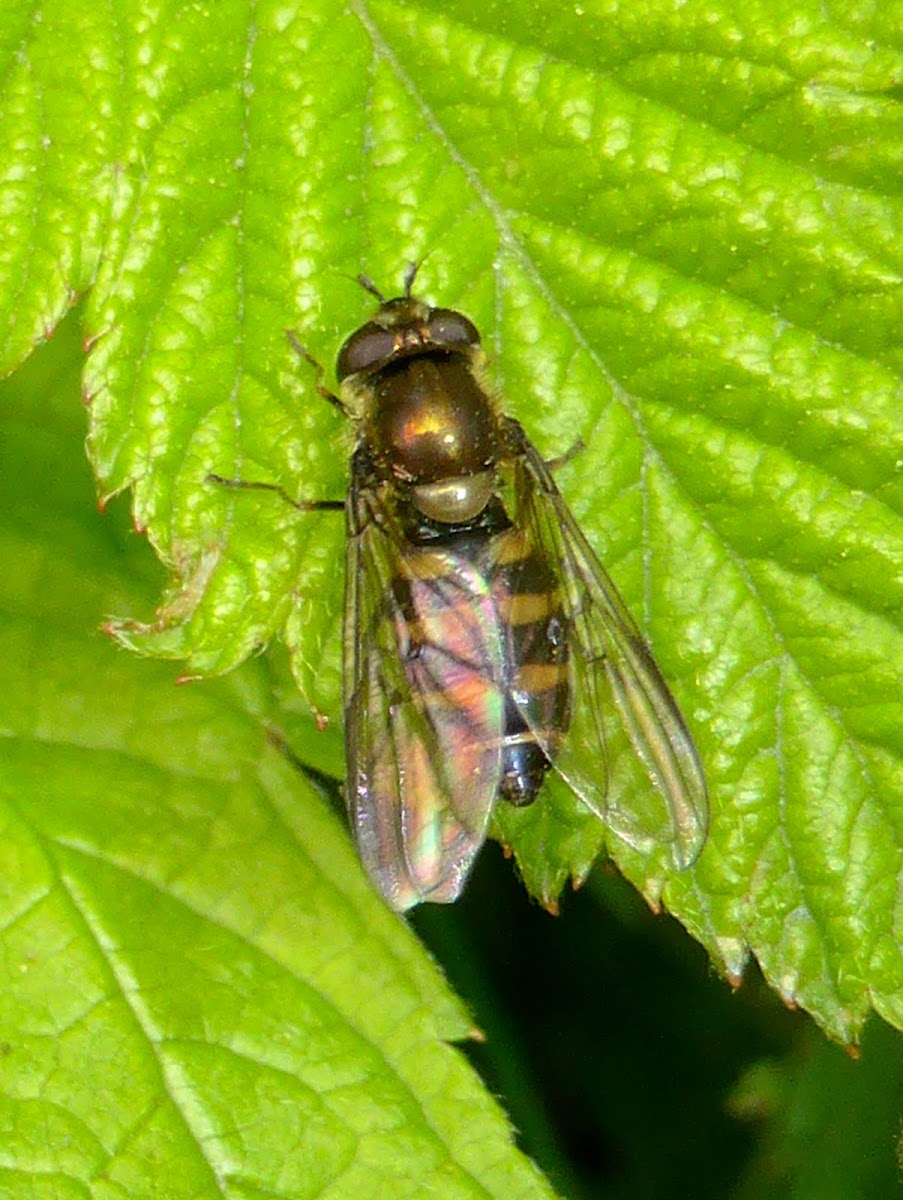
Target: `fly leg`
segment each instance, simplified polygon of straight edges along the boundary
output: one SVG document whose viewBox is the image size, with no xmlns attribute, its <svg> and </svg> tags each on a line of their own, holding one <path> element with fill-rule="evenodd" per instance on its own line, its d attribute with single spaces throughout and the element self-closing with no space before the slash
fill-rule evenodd
<svg viewBox="0 0 903 1200">
<path fill-rule="evenodd" d="M 228 478 L 215 473 L 208 473 L 205 482 L 235 489 L 266 491 L 274 493 L 298 511 L 306 512 L 315 511 L 336 511 L 344 509 L 344 502 L 337 500 L 294 500 L 282 486 L 274 483 L 262 481 L 252 481 Z"/>
<path fill-rule="evenodd" d="M 576 440 L 569 449 L 562 454 L 545 461 L 545 465 L 551 472 L 555 472 L 575 458 L 586 449 L 586 445 L 582 437 L 578 436 Z"/>
<path fill-rule="evenodd" d="M 206 482 L 236 489 L 266 491 L 273 492 L 298 511 L 338 511 L 345 508 L 344 502 L 336 500 L 305 500 L 299 501 L 290 496 L 282 486 L 271 482 L 242 480 L 229 478 L 216 473 L 209 473 L 206 478 Z M 290 344 L 297 354 L 314 368 L 316 375 L 316 389 L 318 394 L 339 410 L 345 416 L 350 418 L 351 414 L 344 402 L 324 385 L 324 369 L 302 344 L 294 330 L 288 329 L 284 331 Z"/>
<path fill-rule="evenodd" d="M 503 420 L 503 431 L 507 450 L 511 457 L 538 460 L 543 469 L 537 475 L 550 493 L 557 493 L 557 488 L 552 479 L 552 473 L 556 471 L 571 461 L 586 448 L 585 443 L 579 436 L 569 449 L 560 455 L 548 460 L 541 459 L 533 447 L 519 421 L 506 416 Z"/>
<path fill-rule="evenodd" d="M 299 356 L 313 367 L 316 374 L 316 389 L 319 395 L 340 411 L 346 417 L 352 420 L 352 414 L 341 398 L 327 388 L 323 382 L 325 371 L 321 363 L 313 357 L 299 339 L 296 332 L 291 329 L 286 329 L 285 334 L 290 344 Z"/>
</svg>

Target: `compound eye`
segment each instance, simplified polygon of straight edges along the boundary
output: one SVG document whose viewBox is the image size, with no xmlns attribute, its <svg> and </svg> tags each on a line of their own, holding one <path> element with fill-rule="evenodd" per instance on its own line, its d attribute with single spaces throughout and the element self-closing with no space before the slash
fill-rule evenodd
<svg viewBox="0 0 903 1200">
<path fill-rule="evenodd" d="M 396 347 L 396 334 L 370 322 L 348 337 L 338 353 L 336 368 L 337 377 L 340 382 L 350 375 L 366 370 L 391 357 Z"/>
<path fill-rule="evenodd" d="M 451 348 L 472 345 L 480 345 L 480 336 L 476 328 L 468 318 L 457 311 L 439 308 L 430 310 L 427 323 L 430 342 L 434 345 Z"/>
</svg>

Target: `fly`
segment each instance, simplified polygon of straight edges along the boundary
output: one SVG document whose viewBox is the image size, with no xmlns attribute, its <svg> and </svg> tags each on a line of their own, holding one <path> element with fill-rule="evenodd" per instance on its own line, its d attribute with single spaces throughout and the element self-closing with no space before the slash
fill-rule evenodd
<svg viewBox="0 0 903 1200">
<path fill-rule="evenodd" d="M 360 283 L 380 301 L 374 317 L 346 339 L 337 356 L 338 396 L 318 390 L 355 423 L 357 437 L 345 510 L 347 537 L 343 666 L 348 815 L 361 860 L 388 903 L 402 911 L 422 901 L 453 902 L 461 892 L 499 800 L 521 807 L 535 802 L 550 769 L 560 774 L 583 804 L 629 845 L 646 852 L 664 843 L 678 869 L 693 863 L 705 840 L 708 816 L 705 780 L 686 724 L 638 628 L 559 492 L 550 470 L 517 421 L 500 412 L 486 384 L 479 332 L 463 313 L 429 306 L 412 294 L 414 267 L 406 273 L 403 295 L 387 300 L 365 276 Z M 606 724 L 616 719 L 646 769 L 658 800 L 639 811 L 607 789 Z M 307 502 L 299 508 L 338 507 L 333 502 Z"/>
</svg>

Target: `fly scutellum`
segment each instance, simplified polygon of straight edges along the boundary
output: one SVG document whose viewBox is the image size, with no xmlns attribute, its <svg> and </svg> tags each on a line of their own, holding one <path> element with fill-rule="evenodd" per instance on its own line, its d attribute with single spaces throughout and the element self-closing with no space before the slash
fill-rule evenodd
<svg viewBox="0 0 903 1200">
<path fill-rule="evenodd" d="M 380 301 L 373 318 L 347 338 L 337 356 L 338 397 L 324 388 L 319 367 L 317 390 L 354 422 L 357 437 L 345 510 L 347 537 L 344 654 L 346 802 L 359 855 L 382 895 L 399 911 L 423 901 L 452 902 L 460 895 L 498 799 L 520 807 L 534 803 L 550 768 L 559 773 L 581 801 L 619 837 L 644 852 L 666 844 L 678 869 L 693 863 L 706 837 L 708 809 L 704 778 L 690 734 L 641 634 L 559 492 L 550 470 L 517 421 L 500 412 L 485 381 L 479 332 L 463 313 L 427 305 L 411 293 L 416 267 L 405 275 L 403 295 L 387 300 L 365 276 L 359 282 Z M 657 800 L 642 807 L 609 792 L 605 727 L 614 717 L 646 769 Z M 290 499 L 279 486 L 210 477 L 229 486 L 265 487 Z M 302 510 L 338 508 L 342 502 L 290 502 Z M 296 350 L 314 362 L 291 334 Z"/>
</svg>

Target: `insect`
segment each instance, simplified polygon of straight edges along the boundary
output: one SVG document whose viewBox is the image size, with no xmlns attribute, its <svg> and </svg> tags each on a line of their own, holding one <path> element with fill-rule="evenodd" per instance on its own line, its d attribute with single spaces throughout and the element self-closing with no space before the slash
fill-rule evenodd
<svg viewBox="0 0 903 1200">
<path fill-rule="evenodd" d="M 347 545 L 344 647 L 346 803 L 360 858 L 382 895 L 399 911 L 423 901 L 452 902 L 460 895 L 498 800 L 522 807 L 536 801 L 549 770 L 558 771 L 579 799 L 618 836 L 643 851 L 667 843 L 676 867 L 693 862 L 705 840 L 708 810 L 704 777 L 690 734 L 642 636 L 562 497 L 551 472 L 517 421 L 501 413 L 486 384 L 479 332 L 466 315 L 430 306 L 411 294 L 417 267 L 410 267 L 400 297 L 388 299 L 363 275 L 359 282 L 380 301 L 374 317 L 347 338 L 336 357 L 340 396 L 318 389 L 357 426 L 346 506 Z M 639 811 L 606 787 L 607 747 L 615 720 L 646 768 L 655 799 Z M 337 507 L 337 502 L 293 502 L 300 508 Z"/>
</svg>

